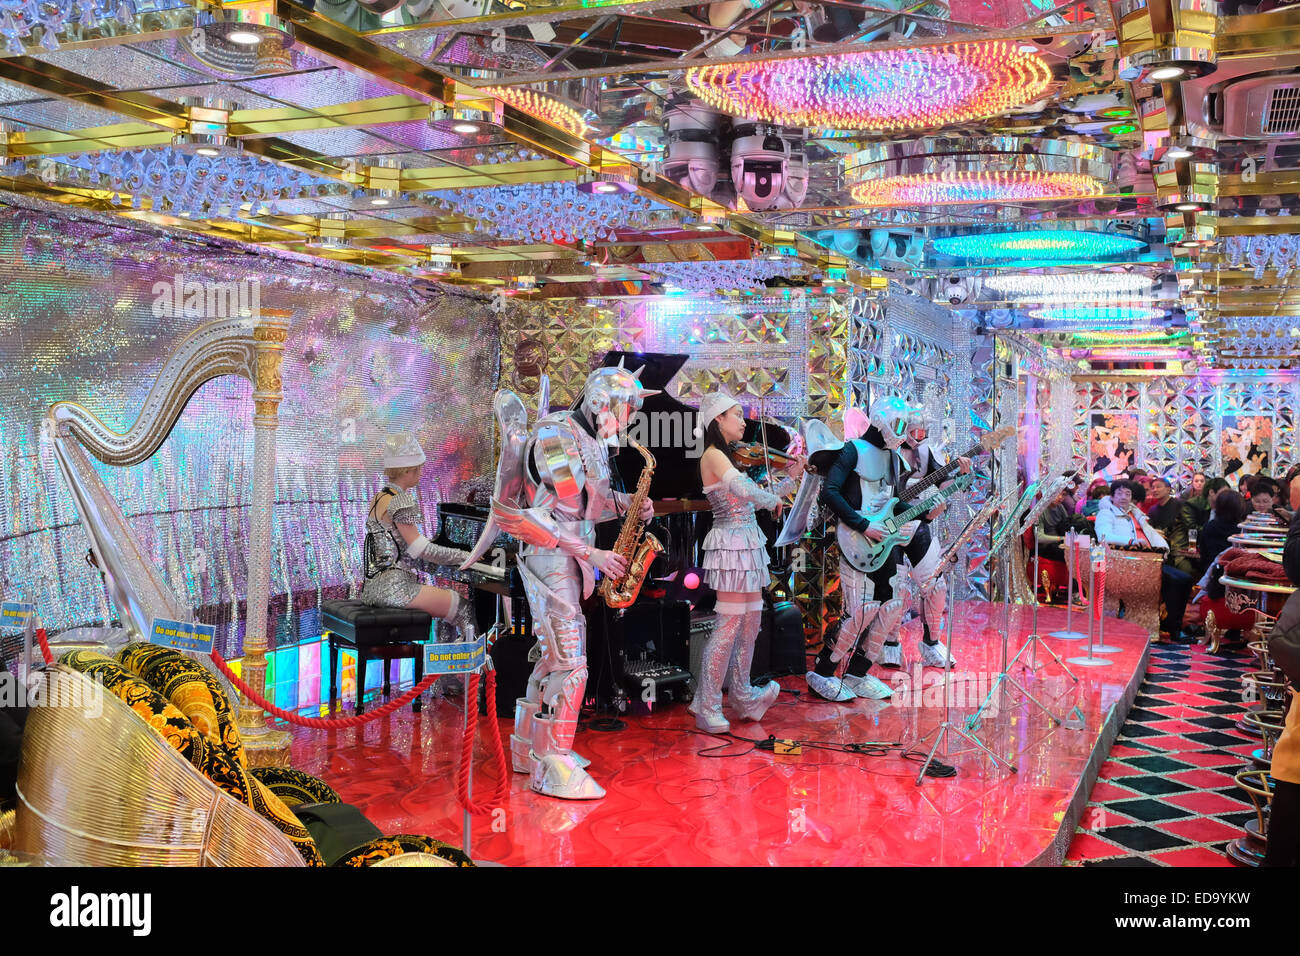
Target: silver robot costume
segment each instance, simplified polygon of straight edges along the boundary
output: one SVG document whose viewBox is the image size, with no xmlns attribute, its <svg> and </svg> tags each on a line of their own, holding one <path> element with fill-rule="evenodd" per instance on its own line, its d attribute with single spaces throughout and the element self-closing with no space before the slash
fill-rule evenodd
<svg viewBox="0 0 1300 956">
<path fill-rule="evenodd" d="M 755 508 L 775 509 L 782 499 L 732 467 L 714 484 L 703 487 L 712 509 L 713 525 L 703 543 L 703 566 L 706 584 L 729 597 L 720 596 L 715 607 L 716 624 L 703 652 L 696 694 L 690 708 L 700 729 L 713 733 L 727 733 L 731 726 L 722 713 L 722 691 L 725 679 L 732 706 L 743 720 L 759 720 L 779 696 L 780 686 L 775 680 L 758 689 L 750 681 L 754 646 L 761 626 L 762 590 L 770 581 L 765 538 L 756 521 Z M 697 432 L 702 435 L 709 422 L 739 402 L 719 392 L 706 397 L 701 407 Z M 775 486 L 778 491 L 788 482 L 783 478 Z"/>
<path fill-rule="evenodd" d="M 519 567 L 540 652 L 523 698 L 516 700 L 515 730 L 511 737 L 512 762 L 516 772 L 528 772 L 533 791 L 563 799 L 598 799 L 606 793 L 585 770 L 588 762 L 571 751 L 588 676 L 585 653 L 586 625 L 579 602 L 592 594 L 595 524 L 619 517 L 617 506 L 626 507 L 627 495 L 610 491 L 609 446 L 618 440 L 595 437 L 612 419 L 620 429 L 653 390 L 642 389 L 636 373 L 620 367 L 596 369 L 586 381 L 580 410 L 548 413 L 548 384 L 543 380 L 537 420 L 531 428 L 521 399 L 508 389 L 497 392 L 494 409 L 503 435 L 490 519 L 468 562 L 479 559 L 501 530 L 521 540 Z"/>
</svg>

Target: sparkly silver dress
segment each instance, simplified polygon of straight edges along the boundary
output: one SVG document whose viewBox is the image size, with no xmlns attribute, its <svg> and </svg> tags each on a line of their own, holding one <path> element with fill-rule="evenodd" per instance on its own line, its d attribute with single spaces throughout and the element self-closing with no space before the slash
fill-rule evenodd
<svg viewBox="0 0 1300 956">
<path fill-rule="evenodd" d="M 703 489 L 712 508 L 713 524 L 705 539 L 703 565 L 706 583 L 716 591 L 752 593 L 760 591 L 769 584 L 769 559 L 765 545 L 765 538 L 757 523 L 754 508 L 775 508 L 782 499 L 763 488 L 733 467 L 716 483 L 707 486 Z"/>
<path fill-rule="evenodd" d="M 435 564 L 456 565 L 468 558 L 467 552 L 425 543 L 419 558 L 411 558 L 396 524 L 419 525 L 421 517 L 419 506 L 413 492 L 389 482 L 384 490 L 392 494 L 385 522 L 374 516 L 374 508 L 366 520 L 365 559 L 365 581 L 360 594 L 362 602 L 373 606 L 408 607 L 418 595 L 422 585 L 415 573 L 422 561 Z"/>
</svg>

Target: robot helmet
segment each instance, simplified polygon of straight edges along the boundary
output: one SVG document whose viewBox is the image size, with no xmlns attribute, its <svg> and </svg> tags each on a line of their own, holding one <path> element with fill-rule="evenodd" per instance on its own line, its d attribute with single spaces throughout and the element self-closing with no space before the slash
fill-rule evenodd
<svg viewBox="0 0 1300 956">
<path fill-rule="evenodd" d="M 870 416 L 871 422 L 879 429 L 888 448 L 894 450 L 900 447 L 904 441 L 910 428 L 921 423 L 922 409 L 909 403 L 900 396 L 888 396 L 877 401 L 871 406 Z"/>
<path fill-rule="evenodd" d="M 641 388 L 639 376 L 644 367 L 633 371 L 626 370 L 621 359 L 618 366 L 598 368 L 591 373 L 585 383 L 581 406 L 591 422 L 599 426 L 607 416 L 617 421 L 620 429 L 625 426 L 633 414 L 640 409 L 646 396 L 657 394 L 658 390 Z"/>
</svg>

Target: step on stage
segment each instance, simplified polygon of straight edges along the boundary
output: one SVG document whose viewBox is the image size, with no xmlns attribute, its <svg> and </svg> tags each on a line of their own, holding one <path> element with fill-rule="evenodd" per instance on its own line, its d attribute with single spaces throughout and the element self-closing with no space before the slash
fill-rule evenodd
<svg viewBox="0 0 1300 956">
<path fill-rule="evenodd" d="M 1107 619 L 1106 642 L 1121 649 L 1106 667 L 1072 667 L 1077 685 L 1041 651 L 1037 673 L 1012 675 L 1054 713 L 1065 718 L 1077 705 L 1085 718 L 1082 730 L 1056 726 L 1013 687 L 1001 693 L 975 733 L 992 750 L 1019 768 L 1011 775 L 954 733 L 939 759 L 957 768 L 956 776 L 915 782 L 926 749 L 908 759 L 887 744 L 914 745 L 944 719 L 940 671 L 929 667 L 915 687 L 916 621 L 904 630 L 907 671 L 872 669 L 896 690 L 892 702 L 813 703 L 803 677 L 784 677 L 782 697 L 761 723 L 734 722 L 734 735 L 757 740 L 773 735 L 805 742 L 799 755 L 775 755 L 746 741 L 698 733 L 683 704 L 649 716 L 628 715 L 625 729 L 603 733 L 584 727 L 575 748 L 591 759 L 590 773 L 609 793 L 601 802 L 565 802 L 531 793 L 524 774 L 514 774 L 506 813 L 474 819 L 474 858 L 511 865 L 1055 865 L 1063 861 L 1095 780 L 1127 714 L 1147 666 L 1147 633 L 1128 622 Z M 409 708 L 361 727 L 325 732 L 294 728 L 293 766 L 321 776 L 386 832 L 421 832 L 459 843 L 463 819 L 453 793 L 463 718 L 459 699 L 434 701 L 416 716 Z M 1002 666 L 1001 606 L 969 601 L 957 606 L 952 721 L 959 726 L 975 711 Z M 1014 607 L 1009 654 L 1018 651 L 1030 629 L 1030 608 Z M 1043 608 L 1038 616 L 1041 633 L 1065 629 L 1065 610 Z M 490 783 L 481 727 L 474 792 L 485 793 Z M 1085 655 L 1088 641 L 1044 640 L 1063 658 Z M 860 754 L 822 748 L 822 744 L 866 744 Z M 1074 614 L 1073 626 L 1086 630 L 1086 612 Z"/>
</svg>

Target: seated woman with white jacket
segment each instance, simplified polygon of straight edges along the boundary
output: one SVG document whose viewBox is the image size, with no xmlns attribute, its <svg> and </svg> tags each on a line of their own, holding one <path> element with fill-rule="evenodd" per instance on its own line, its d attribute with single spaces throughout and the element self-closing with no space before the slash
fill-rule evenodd
<svg viewBox="0 0 1300 956">
<path fill-rule="evenodd" d="M 1193 582 L 1192 576 L 1170 565 L 1168 555 L 1169 545 L 1161 533 L 1151 525 L 1146 515 L 1134 503 L 1135 494 L 1141 494 L 1141 487 L 1136 481 L 1118 480 L 1111 484 L 1111 495 L 1101 501 L 1097 515 L 1095 529 L 1097 538 L 1101 543 L 1118 546 L 1140 546 L 1165 551 L 1166 557 L 1162 570 L 1161 601 L 1165 614 L 1161 622 L 1161 630 L 1168 633 L 1172 642 L 1181 643 L 1181 625 Z"/>
</svg>

